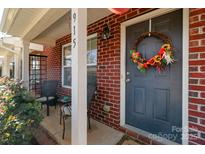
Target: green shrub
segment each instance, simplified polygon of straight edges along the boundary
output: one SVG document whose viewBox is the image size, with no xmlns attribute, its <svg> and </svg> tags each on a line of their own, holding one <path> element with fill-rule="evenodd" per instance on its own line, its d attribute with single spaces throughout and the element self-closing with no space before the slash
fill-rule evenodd
<svg viewBox="0 0 205 154">
<path fill-rule="evenodd" d="M 33 136 L 32 133 L 37 127 L 41 121 L 42 119 L 42 115 L 40 111 L 40 106 L 39 102 L 36 101 L 26 89 L 22 87 L 21 83 L 12 79 L 6 78 L 1 78 L 0 81 L 0 144 L 30 144 L 30 142 Z"/>
</svg>

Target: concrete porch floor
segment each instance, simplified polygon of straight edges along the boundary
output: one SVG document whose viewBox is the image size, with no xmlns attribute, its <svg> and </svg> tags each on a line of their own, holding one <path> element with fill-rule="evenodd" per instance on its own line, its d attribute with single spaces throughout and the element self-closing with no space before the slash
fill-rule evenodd
<svg viewBox="0 0 205 154">
<path fill-rule="evenodd" d="M 50 107 L 50 116 L 46 116 L 46 106 L 44 106 L 42 112 L 43 112 L 44 118 L 41 124 L 41 125 L 49 134 L 52 138 L 52 139 L 56 141 L 57 144 L 63 145 L 67 145 L 71 144 L 71 117 L 67 118 L 66 121 L 65 139 L 63 141 L 62 137 L 63 127 L 64 126 L 60 125 L 60 121 L 59 106 L 55 109 L 55 107 Z M 91 145 L 114 145 L 118 143 L 123 136 L 124 135 L 123 133 L 116 130 L 103 124 L 92 119 L 91 120 L 91 129 L 88 129 L 88 144 Z"/>
</svg>

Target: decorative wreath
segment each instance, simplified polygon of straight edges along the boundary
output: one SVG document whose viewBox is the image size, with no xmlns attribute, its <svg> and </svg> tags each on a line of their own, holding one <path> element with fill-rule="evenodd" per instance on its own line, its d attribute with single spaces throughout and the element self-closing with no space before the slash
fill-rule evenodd
<svg viewBox="0 0 205 154">
<path fill-rule="evenodd" d="M 158 71 L 159 72 L 161 72 L 161 70 L 164 70 L 165 66 L 166 66 L 175 62 L 173 54 L 173 46 L 171 41 L 168 36 L 164 35 L 163 33 L 155 32 L 148 32 L 141 34 L 138 38 L 135 45 L 136 49 L 136 50 L 130 50 L 131 60 L 132 62 L 136 64 L 138 69 L 140 72 L 144 72 L 151 67 L 155 67 Z M 163 44 L 160 49 L 155 56 L 151 57 L 150 59 L 146 59 L 142 57 L 142 54 L 138 51 L 137 50 L 139 44 L 143 39 L 147 38 L 148 37 L 155 37 L 162 40 L 163 42 Z"/>
</svg>

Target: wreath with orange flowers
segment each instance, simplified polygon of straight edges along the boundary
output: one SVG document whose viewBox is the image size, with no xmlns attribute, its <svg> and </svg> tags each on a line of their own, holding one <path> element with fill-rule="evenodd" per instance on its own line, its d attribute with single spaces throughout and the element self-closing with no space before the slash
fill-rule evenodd
<svg viewBox="0 0 205 154">
<path fill-rule="evenodd" d="M 166 66 L 171 64 L 175 62 L 173 52 L 173 46 L 172 41 L 169 39 L 170 38 L 162 33 L 156 32 L 147 32 L 142 34 L 138 37 L 138 38 L 135 45 L 136 49 L 132 50 L 130 50 L 131 60 L 134 64 L 136 64 L 138 69 L 140 72 L 144 72 L 151 67 L 155 67 L 158 71 L 159 72 L 161 72 Z M 137 50 L 139 43 L 144 39 L 148 37 L 155 37 L 163 41 L 163 44 L 160 49 L 155 56 L 151 57 L 150 59 L 146 59 L 142 57 L 142 54 L 138 51 Z"/>
</svg>

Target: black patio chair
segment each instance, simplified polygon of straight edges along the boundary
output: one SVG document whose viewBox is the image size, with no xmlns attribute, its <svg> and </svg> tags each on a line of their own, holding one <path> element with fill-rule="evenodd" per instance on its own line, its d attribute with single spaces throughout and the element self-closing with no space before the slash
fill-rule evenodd
<svg viewBox="0 0 205 154">
<path fill-rule="evenodd" d="M 88 75 L 87 80 L 87 116 L 88 124 L 88 128 L 91 129 L 90 116 L 90 110 L 91 104 L 93 101 L 94 95 L 95 97 L 96 87 L 96 76 L 94 75 Z M 65 103 L 65 105 L 61 107 L 60 112 L 60 125 L 61 123 L 61 117 L 62 115 L 63 123 L 63 132 L 62 139 L 64 139 L 65 133 L 65 122 L 66 118 L 70 117 L 71 115 L 71 110 L 72 110 L 70 105 L 66 105 Z"/>
<path fill-rule="evenodd" d="M 37 101 L 41 102 L 41 108 L 43 105 L 47 105 L 47 116 L 49 116 L 49 106 L 54 106 L 54 104 L 56 109 L 57 95 L 57 89 L 58 81 L 56 80 L 45 80 L 47 81 L 43 81 L 41 88 L 41 96 L 35 100 L 37 100 Z"/>
</svg>

